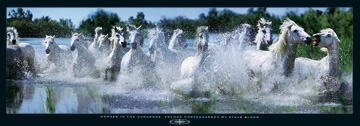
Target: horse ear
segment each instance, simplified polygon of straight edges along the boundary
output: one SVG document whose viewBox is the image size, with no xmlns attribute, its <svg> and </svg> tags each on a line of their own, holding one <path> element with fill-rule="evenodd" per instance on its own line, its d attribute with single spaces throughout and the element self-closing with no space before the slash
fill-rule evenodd
<svg viewBox="0 0 360 126">
<path fill-rule="evenodd" d="M 204 29 L 207 31 L 208 31 L 208 26 Z"/>
<path fill-rule="evenodd" d="M 289 31 L 293 25 L 289 25 L 288 27 Z"/>
<path fill-rule="evenodd" d="M 142 26 L 141 24 L 137 29 L 138 29 L 139 31 Z"/>
<path fill-rule="evenodd" d="M 51 36 L 54 38 L 55 38 L 55 35 Z"/>
</svg>

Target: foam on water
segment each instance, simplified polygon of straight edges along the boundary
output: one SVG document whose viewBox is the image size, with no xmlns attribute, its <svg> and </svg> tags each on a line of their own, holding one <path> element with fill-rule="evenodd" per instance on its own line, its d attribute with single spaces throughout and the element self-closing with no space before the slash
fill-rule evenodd
<svg viewBox="0 0 360 126">
<path fill-rule="evenodd" d="M 252 103 L 254 109 L 263 106 L 309 106 L 318 104 L 317 99 L 321 93 L 325 90 L 323 86 L 322 82 L 314 80 L 310 78 L 303 80 L 298 80 L 295 78 L 286 78 L 280 75 L 280 71 L 275 70 L 270 73 L 268 79 L 264 80 L 255 77 L 251 77 L 251 75 L 245 66 L 253 63 L 243 59 L 247 55 L 242 55 L 246 50 L 255 49 L 255 46 L 246 46 L 243 49 L 236 45 L 225 46 L 221 45 L 221 36 L 216 34 L 210 34 L 209 43 L 209 50 L 210 55 L 208 65 L 203 76 L 201 91 L 207 91 L 211 93 L 211 96 L 216 96 L 217 100 L 240 101 L 244 101 Z M 169 102 L 173 100 L 188 100 L 181 97 L 191 92 L 192 86 L 188 83 L 195 83 L 190 79 L 181 80 L 179 72 L 171 71 L 175 68 L 180 68 L 177 63 L 169 66 L 163 67 L 155 73 L 163 77 L 171 77 L 172 79 L 158 81 L 144 80 L 144 75 L 137 72 L 136 67 L 132 74 L 125 75 L 120 73 L 116 82 L 110 82 L 103 80 L 103 75 L 107 60 L 97 60 L 95 65 L 102 73 L 101 78 L 93 78 L 89 77 L 79 78 L 74 78 L 72 72 L 72 64 L 66 64 L 66 70 L 56 70 L 56 66 L 47 62 L 44 47 L 40 44 L 32 44 L 44 39 L 35 39 L 33 43 L 30 42 L 34 47 L 36 51 L 36 67 L 40 72 L 39 77 L 33 79 L 33 83 L 37 84 L 58 85 L 82 86 L 89 87 L 87 86 L 95 87 L 97 92 L 101 95 L 111 95 L 120 97 L 131 101 L 135 99 L 149 101 L 165 101 Z M 59 108 L 58 113 L 71 113 L 80 111 L 86 113 L 86 110 L 78 110 L 78 108 L 71 108 L 71 106 L 78 106 L 78 104 L 85 104 L 90 102 L 85 100 L 70 98 L 76 96 L 84 94 L 74 93 L 84 89 L 65 89 L 61 91 L 62 98 L 57 100 L 58 106 L 66 107 L 65 104 L 73 104 L 65 108 Z M 156 109 L 147 109 L 132 110 L 119 108 L 113 112 L 145 112 L 155 112 Z M 58 43 L 70 46 L 70 39 L 62 39 L 54 38 Z M 343 78 L 350 83 L 352 90 L 352 73 L 345 74 Z M 188 53 L 192 56 L 196 53 L 191 45 Z M 178 110 L 179 105 L 173 109 L 165 111 L 171 113 Z M 150 88 L 143 82 L 148 82 L 154 85 Z M 215 106 L 222 104 L 226 107 L 229 104 L 218 103 Z M 146 54 L 147 47 L 142 48 Z M 25 101 L 32 104 L 36 101 Z M 260 110 L 252 110 L 255 112 L 263 112 Z M 76 52 L 73 51 L 74 61 Z M 33 108 L 21 108 L 20 110 L 29 109 Z M 145 41 L 145 46 L 148 45 L 148 41 Z M 218 109 L 217 112 L 225 112 Z M 35 113 L 41 113 L 44 111 L 38 111 Z M 187 42 L 192 44 L 193 40 Z M 36 89 L 40 91 L 45 89 Z M 272 112 L 272 110 L 264 112 Z M 313 112 L 313 109 L 308 110 Z"/>
</svg>

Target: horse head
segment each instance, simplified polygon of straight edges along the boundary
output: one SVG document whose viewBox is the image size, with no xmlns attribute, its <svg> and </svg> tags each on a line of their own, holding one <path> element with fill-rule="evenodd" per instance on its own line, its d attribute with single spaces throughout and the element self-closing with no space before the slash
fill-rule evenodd
<svg viewBox="0 0 360 126">
<path fill-rule="evenodd" d="M 258 26 L 257 24 L 259 31 L 258 29 L 258 33 L 255 41 L 257 42 L 261 42 L 267 46 L 271 45 L 273 40 L 272 39 L 272 23 L 271 21 L 267 21 L 263 18 L 261 18 L 258 22 Z"/>
<path fill-rule="evenodd" d="M 202 53 L 206 51 L 208 48 L 208 37 L 209 39 L 208 31 L 208 27 L 202 26 L 200 26 L 197 30 L 196 38 L 195 43 L 198 53 Z"/>
<path fill-rule="evenodd" d="M 114 46 L 112 48 L 116 47 L 115 46 L 115 44 L 119 43 L 122 47 L 126 47 L 126 43 L 127 44 L 124 37 L 124 33 L 121 31 L 124 29 L 118 26 L 113 26 L 112 33 L 112 39 L 111 41 L 112 45 L 110 46 Z"/>
<path fill-rule="evenodd" d="M 288 44 L 292 44 L 303 43 L 310 44 L 311 42 L 311 36 L 307 33 L 305 32 L 303 28 L 297 25 L 296 23 L 289 19 L 288 19 L 286 20 L 285 20 L 282 26 L 279 27 L 282 28 L 287 28 L 287 40 Z"/>
<path fill-rule="evenodd" d="M 101 34 L 101 35 L 98 40 L 99 44 L 98 50 L 99 49 L 101 51 L 111 50 L 110 49 L 110 40 L 107 33 L 106 35 Z"/>
<path fill-rule="evenodd" d="M 140 45 L 142 47 L 144 43 L 144 38 L 140 30 L 141 26 L 140 25 L 137 29 L 135 26 L 131 25 L 127 25 L 127 30 L 129 33 L 129 37 L 132 50 L 133 49 L 137 49 L 138 45 Z"/>
<path fill-rule="evenodd" d="M 95 30 L 95 34 L 97 35 L 101 35 L 103 32 L 102 27 L 96 27 Z"/>
<path fill-rule="evenodd" d="M 313 43 L 314 46 L 329 47 L 334 44 L 336 44 L 340 43 L 340 41 L 337 35 L 331 28 L 326 28 L 328 29 L 324 29 L 319 33 L 317 33 L 312 36 L 314 42 Z"/>
<path fill-rule="evenodd" d="M 182 30 L 180 29 L 176 29 L 175 31 L 174 29 L 173 37 L 172 35 L 171 41 L 169 45 L 170 46 L 174 46 L 171 48 L 177 48 L 183 50 L 185 50 L 187 47 L 186 39 L 184 35 Z"/>
<path fill-rule="evenodd" d="M 255 40 L 255 36 L 256 34 L 253 28 L 250 24 L 241 24 L 239 27 L 240 34 L 239 38 L 240 42 L 242 40 L 244 40 L 248 42 L 253 42 Z"/>
<path fill-rule="evenodd" d="M 162 29 L 156 28 L 151 29 L 147 30 L 149 31 L 148 35 L 149 41 L 149 53 L 152 54 L 154 53 L 155 49 L 160 48 L 166 48 L 165 43 L 165 36 L 163 31 L 162 33 Z"/>
<path fill-rule="evenodd" d="M 45 50 L 46 54 L 49 54 L 51 50 L 53 50 L 56 45 L 54 38 L 55 38 L 55 35 L 51 36 L 46 35 L 45 40 L 41 43 L 45 45 Z"/>
<path fill-rule="evenodd" d="M 84 42 L 85 38 L 83 34 L 81 33 L 73 33 L 71 39 L 71 43 L 70 47 L 71 51 L 73 51 L 76 49 L 74 48 L 78 48 L 82 46 L 86 47 Z"/>
<path fill-rule="evenodd" d="M 8 43 L 6 44 L 11 45 L 17 45 L 18 41 L 17 42 L 18 36 L 17 30 L 13 27 L 7 27 L 7 39 Z"/>
<path fill-rule="evenodd" d="M 124 35 L 123 31 L 122 33 L 123 28 L 119 27 L 116 27 L 114 25 L 112 30 L 111 28 L 112 34 L 111 38 L 111 42 L 113 45 L 111 46 L 115 47 L 115 44 L 119 44 L 123 46 L 121 47 L 126 47 L 126 43 Z"/>
</svg>

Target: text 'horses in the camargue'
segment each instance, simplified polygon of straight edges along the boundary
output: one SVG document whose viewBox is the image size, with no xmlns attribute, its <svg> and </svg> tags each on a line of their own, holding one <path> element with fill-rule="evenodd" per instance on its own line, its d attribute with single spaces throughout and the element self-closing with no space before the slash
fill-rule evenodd
<svg viewBox="0 0 360 126">
<path fill-rule="evenodd" d="M 10 64 L 11 68 L 7 69 L 11 74 L 10 75 L 6 77 L 12 78 L 10 79 L 16 78 L 21 79 L 19 78 L 23 78 L 26 76 L 21 77 L 21 75 L 26 75 L 24 74 L 28 72 L 30 76 L 37 76 L 37 72 L 35 68 L 35 52 L 33 47 L 28 43 L 20 43 L 18 39 L 18 34 L 17 30 L 13 27 L 7 27 L 6 31 L 7 33 L 7 63 L 8 67 Z M 17 74 L 20 76 L 13 76 L 16 75 L 11 73 L 20 73 L 25 73 L 23 74 Z M 10 61 L 10 60 L 14 60 L 15 61 Z"/>
</svg>

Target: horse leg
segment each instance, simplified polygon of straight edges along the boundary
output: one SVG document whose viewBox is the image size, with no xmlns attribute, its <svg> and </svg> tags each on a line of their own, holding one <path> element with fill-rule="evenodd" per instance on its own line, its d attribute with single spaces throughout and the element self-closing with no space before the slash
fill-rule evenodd
<svg viewBox="0 0 360 126">
<path fill-rule="evenodd" d="M 105 75 L 104 80 L 108 80 L 108 75 L 107 74 L 109 70 L 109 68 L 106 68 L 105 71 Z"/>
</svg>

